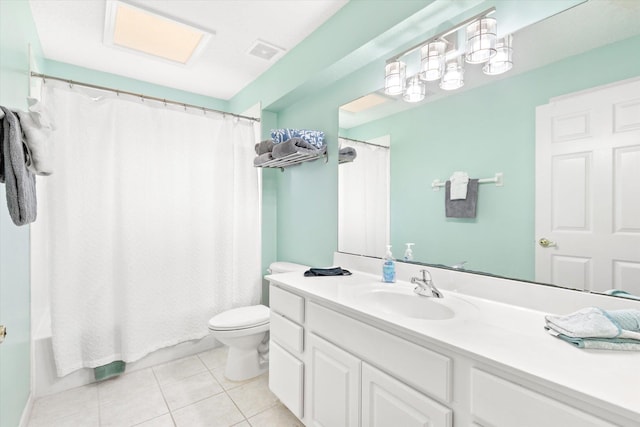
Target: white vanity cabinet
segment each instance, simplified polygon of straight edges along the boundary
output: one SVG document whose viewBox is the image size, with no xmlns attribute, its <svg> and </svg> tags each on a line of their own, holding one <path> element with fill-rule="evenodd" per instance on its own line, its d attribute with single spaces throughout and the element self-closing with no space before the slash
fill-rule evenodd
<svg viewBox="0 0 640 427">
<path fill-rule="evenodd" d="M 541 427 L 640 427 L 634 414 L 618 412 L 616 408 L 588 395 L 581 394 L 507 365 L 498 364 L 484 355 L 461 350 L 432 339 L 427 335 L 410 334 L 390 322 L 356 310 L 326 297 L 321 297 L 283 282 L 271 283 L 271 345 L 269 385 L 274 394 L 308 427 L 420 427 Z M 333 287 L 336 294 L 342 291 Z"/>
</svg>

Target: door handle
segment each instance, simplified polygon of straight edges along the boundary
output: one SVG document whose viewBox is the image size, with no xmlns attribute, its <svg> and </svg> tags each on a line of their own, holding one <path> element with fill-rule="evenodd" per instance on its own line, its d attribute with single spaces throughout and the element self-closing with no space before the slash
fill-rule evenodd
<svg viewBox="0 0 640 427">
<path fill-rule="evenodd" d="M 556 243 L 555 242 L 543 237 L 544 238 L 540 238 L 538 242 L 541 247 L 546 248 L 551 247 L 555 247 L 556 245 Z"/>
<path fill-rule="evenodd" d="M 0 344 L 3 343 L 5 338 L 7 334 L 6 328 L 4 325 L 0 325 Z"/>
</svg>

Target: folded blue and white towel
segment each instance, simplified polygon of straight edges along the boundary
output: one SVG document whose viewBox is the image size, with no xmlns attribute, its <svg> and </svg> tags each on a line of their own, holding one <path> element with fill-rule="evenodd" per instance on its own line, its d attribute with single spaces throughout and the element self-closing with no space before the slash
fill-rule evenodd
<svg viewBox="0 0 640 427">
<path fill-rule="evenodd" d="M 595 307 L 588 307 L 565 316 L 549 315 L 545 316 L 546 329 L 555 336 L 582 348 L 599 348 L 640 349 L 640 310 L 634 309 L 606 310 Z"/>
<path fill-rule="evenodd" d="M 325 145 L 324 140 L 324 132 L 313 130 L 282 128 L 284 129 L 271 129 L 271 137 L 274 143 L 276 144 L 287 141 L 292 138 L 300 138 L 319 149 Z"/>
</svg>

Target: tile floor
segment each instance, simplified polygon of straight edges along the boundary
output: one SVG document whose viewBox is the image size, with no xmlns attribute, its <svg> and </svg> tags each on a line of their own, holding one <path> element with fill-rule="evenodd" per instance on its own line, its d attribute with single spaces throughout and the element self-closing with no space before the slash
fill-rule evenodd
<svg viewBox="0 0 640 427">
<path fill-rule="evenodd" d="M 40 398 L 35 401 L 28 427 L 128 427 L 132 426 L 147 427 L 214 427 L 218 426 L 259 427 L 285 427 L 302 426 L 299 420 L 288 411 L 269 390 L 267 374 L 244 382 L 233 382 L 225 379 L 223 374 L 227 348 L 223 347 L 149 368 L 129 373 L 116 378 Z"/>
</svg>

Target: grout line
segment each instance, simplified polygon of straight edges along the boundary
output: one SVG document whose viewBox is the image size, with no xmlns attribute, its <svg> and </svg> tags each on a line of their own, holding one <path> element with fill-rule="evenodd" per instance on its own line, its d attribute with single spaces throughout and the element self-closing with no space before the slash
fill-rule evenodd
<svg viewBox="0 0 640 427">
<path fill-rule="evenodd" d="M 173 412 L 169 406 L 163 390 L 161 385 L 156 375 L 156 373 L 152 366 L 151 369 L 152 373 L 163 398 L 163 400 L 165 404 L 172 421 L 173 425 L 175 426 L 177 425 L 175 420 L 173 416 Z M 166 415 L 167 414 L 163 414 L 159 416 Z"/>
</svg>

